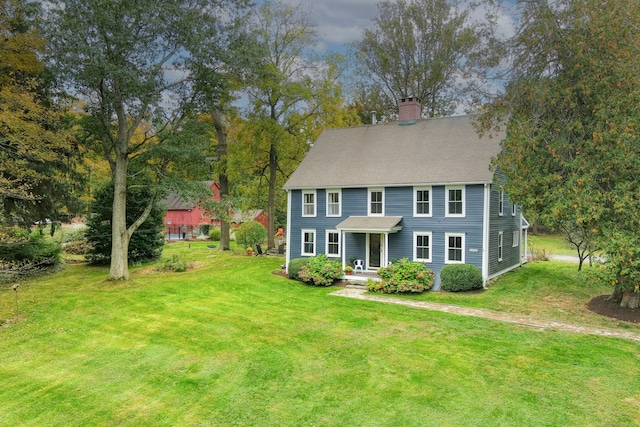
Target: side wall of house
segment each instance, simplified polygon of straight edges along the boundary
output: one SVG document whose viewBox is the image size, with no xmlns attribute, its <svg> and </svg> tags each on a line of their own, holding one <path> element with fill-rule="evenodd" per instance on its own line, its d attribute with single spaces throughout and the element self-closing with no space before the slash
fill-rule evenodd
<svg viewBox="0 0 640 427">
<path fill-rule="evenodd" d="M 501 191 L 499 185 L 493 184 L 491 187 L 490 198 L 489 257 L 489 278 L 503 272 L 508 271 L 521 264 L 521 247 L 522 243 L 521 222 L 521 213 L 517 206 L 514 213 L 513 209 L 514 205 L 510 203 L 506 194 L 503 194 L 502 211 L 500 215 L 500 203 Z M 499 248 L 500 238 L 502 234 L 502 256 L 500 259 L 500 252 Z"/>
</svg>

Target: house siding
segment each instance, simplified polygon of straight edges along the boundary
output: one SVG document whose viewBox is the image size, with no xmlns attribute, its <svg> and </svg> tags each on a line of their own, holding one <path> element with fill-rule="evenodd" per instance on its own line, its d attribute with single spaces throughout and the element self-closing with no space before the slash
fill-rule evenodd
<svg viewBox="0 0 640 427">
<path fill-rule="evenodd" d="M 430 232 L 432 236 L 431 249 L 431 261 L 426 265 L 436 273 L 436 288 L 440 287 L 439 271 L 445 264 L 446 243 L 445 239 L 446 233 L 460 233 L 465 235 L 464 259 L 466 263 L 482 268 L 483 246 L 484 186 L 481 184 L 465 186 L 465 217 L 445 217 L 446 186 L 432 186 L 431 191 L 432 217 L 413 217 L 414 186 L 385 187 L 384 216 L 402 216 L 401 231 L 389 234 L 387 259 L 391 261 L 405 257 L 413 259 L 414 252 L 413 232 Z M 335 229 L 337 225 L 349 216 L 367 216 L 368 188 L 342 188 L 342 217 L 326 217 L 326 192 L 323 188 L 316 191 L 317 198 L 316 203 L 317 211 L 315 217 L 302 217 L 302 192 L 298 190 L 291 190 L 291 221 L 289 255 L 291 259 L 301 257 L 301 229 L 316 229 L 316 254 L 324 253 L 326 244 L 326 229 Z M 366 233 L 346 233 L 342 244 L 346 244 L 346 260 L 355 257 L 361 259 L 366 259 Z"/>
<path fill-rule="evenodd" d="M 521 212 L 516 208 L 516 214 L 512 216 L 512 204 L 510 203 L 506 194 L 504 195 L 503 212 L 503 216 L 499 215 L 500 193 L 500 188 L 498 183 L 491 186 L 490 199 L 490 216 L 489 239 L 489 277 L 494 276 L 501 272 L 509 270 L 521 264 L 521 246 L 523 243 L 521 240 Z M 499 235 L 501 231 L 503 234 L 503 252 L 502 261 L 499 261 Z M 513 247 L 513 232 L 518 231 L 519 241 L 517 247 Z"/>
</svg>

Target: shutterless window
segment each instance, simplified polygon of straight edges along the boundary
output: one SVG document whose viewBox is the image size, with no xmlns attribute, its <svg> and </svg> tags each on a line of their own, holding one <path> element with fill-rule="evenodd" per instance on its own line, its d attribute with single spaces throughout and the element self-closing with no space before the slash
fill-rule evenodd
<svg viewBox="0 0 640 427">
<path fill-rule="evenodd" d="M 520 234 L 520 232 L 518 231 L 513 231 L 512 242 L 512 246 L 515 247 L 519 246 Z"/>
<path fill-rule="evenodd" d="M 302 255 L 311 255 L 311 256 L 315 255 L 315 230 L 302 230 Z"/>
<path fill-rule="evenodd" d="M 327 191 L 327 216 L 341 216 L 340 201 L 340 191 Z"/>
<path fill-rule="evenodd" d="M 503 259 L 503 232 L 499 232 L 498 235 L 498 260 L 500 263 Z"/>
<path fill-rule="evenodd" d="M 414 208 L 414 214 L 417 216 L 431 216 L 431 211 L 430 196 L 431 192 L 429 188 L 417 188 L 414 192 L 415 203 Z"/>
<path fill-rule="evenodd" d="M 431 253 L 430 249 L 431 245 L 431 233 L 424 233 L 416 232 L 414 234 L 415 250 L 414 259 L 418 261 L 431 262 Z"/>
<path fill-rule="evenodd" d="M 452 216 L 464 216 L 464 189 L 460 187 L 456 188 L 447 188 L 447 215 Z"/>
<path fill-rule="evenodd" d="M 504 211 L 504 192 L 501 188 L 499 195 L 499 215 L 502 216 Z"/>
<path fill-rule="evenodd" d="M 327 252 L 327 256 L 340 256 L 340 233 L 332 231 L 327 231 L 327 246 L 326 250 Z"/>
<path fill-rule="evenodd" d="M 369 194 L 370 200 L 370 206 L 369 215 L 383 215 L 383 190 L 370 190 Z"/>
<path fill-rule="evenodd" d="M 315 192 L 303 192 L 303 216 L 316 216 L 316 206 L 315 199 L 316 201 L 316 196 Z"/>
<path fill-rule="evenodd" d="M 446 262 L 453 263 L 464 263 L 464 236 L 459 234 L 447 234 L 446 237 L 447 247 Z"/>
</svg>

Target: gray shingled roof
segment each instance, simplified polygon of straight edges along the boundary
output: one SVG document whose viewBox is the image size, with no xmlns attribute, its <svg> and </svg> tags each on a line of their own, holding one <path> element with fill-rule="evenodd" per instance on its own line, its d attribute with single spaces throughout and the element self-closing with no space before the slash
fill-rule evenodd
<svg viewBox="0 0 640 427">
<path fill-rule="evenodd" d="M 399 231 L 400 227 L 398 225 L 403 218 L 400 216 L 389 216 L 385 217 L 381 216 L 380 217 L 372 216 L 350 216 L 336 226 L 336 230 L 341 230 L 354 232 L 363 231 L 371 231 L 392 232 Z"/>
<path fill-rule="evenodd" d="M 467 183 L 487 183 L 492 181 L 493 175 L 489 168 L 491 159 L 498 154 L 503 135 L 480 138 L 472 124 L 472 119 L 468 116 L 420 120 L 410 126 L 394 123 L 324 130 L 285 185 L 285 189 L 376 186 Z"/>
</svg>

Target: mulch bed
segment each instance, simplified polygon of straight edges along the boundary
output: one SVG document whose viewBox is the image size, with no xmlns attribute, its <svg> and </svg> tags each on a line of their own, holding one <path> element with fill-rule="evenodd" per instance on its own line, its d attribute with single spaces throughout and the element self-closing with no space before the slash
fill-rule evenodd
<svg viewBox="0 0 640 427">
<path fill-rule="evenodd" d="M 619 304 L 609 300 L 610 294 L 596 296 L 590 301 L 586 305 L 588 309 L 600 315 L 631 323 L 640 323 L 640 309 L 621 308 Z"/>
</svg>

